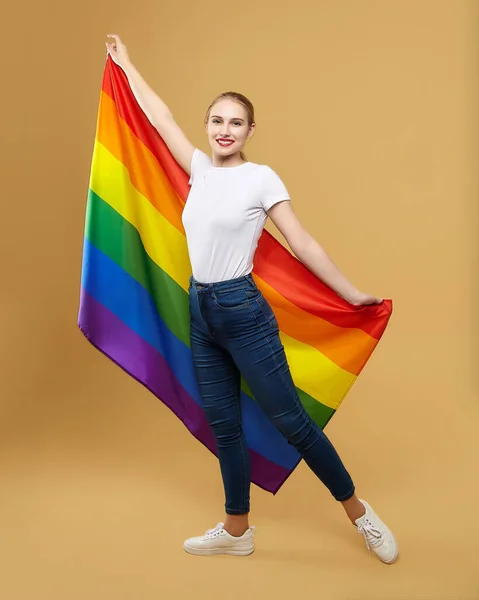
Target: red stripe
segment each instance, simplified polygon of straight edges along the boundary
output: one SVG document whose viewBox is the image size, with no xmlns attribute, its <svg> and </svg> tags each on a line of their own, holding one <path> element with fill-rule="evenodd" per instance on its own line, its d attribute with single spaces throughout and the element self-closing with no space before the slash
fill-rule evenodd
<svg viewBox="0 0 479 600">
<path fill-rule="evenodd" d="M 274 287 L 277 292 L 302 309 L 339 327 L 360 329 L 374 338 L 379 340 L 392 313 L 392 300 L 385 300 L 382 304 L 358 307 L 354 307 L 342 299 L 312 273 L 269 233 L 265 232 L 261 238 L 255 259 L 254 273 Z"/>
<path fill-rule="evenodd" d="M 288 300 L 302 309 L 339 327 L 360 329 L 375 339 L 380 338 L 392 313 L 392 300 L 386 300 L 380 305 L 354 307 L 342 299 L 312 273 L 268 232 L 264 230 L 259 242 L 255 257 L 255 264 L 253 273 L 259 276 Z M 188 176 L 175 160 L 165 143 L 138 105 L 130 89 L 125 73 L 108 57 L 101 88 L 116 104 L 119 115 L 128 125 L 141 142 L 147 147 L 156 158 L 183 202 L 185 202 L 189 191 Z"/>
<path fill-rule="evenodd" d="M 114 63 L 109 55 L 104 73 L 102 84 L 102 89 L 116 104 L 119 116 L 126 122 L 137 137 L 151 152 L 156 158 L 181 199 L 185 202 L 190 189 L 188 176 L 176 161 L 158 132 L 151 124 L 144 113 L 139 107 L 130 88 L 124 71 Z"/>
</svg>

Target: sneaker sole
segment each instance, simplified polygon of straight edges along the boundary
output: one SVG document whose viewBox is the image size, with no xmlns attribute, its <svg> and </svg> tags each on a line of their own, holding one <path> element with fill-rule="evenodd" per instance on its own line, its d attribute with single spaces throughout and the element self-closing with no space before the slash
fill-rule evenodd
<svg viewBox="0 0 479 600">
<path fill-rule="evenodd" d="M 184 550 L 188 553 L 193 555 L 202 556 L 207 556 L 225 554 L 229 555 L 242 556 L 246 556 L 252 554 L 255 550 L 254 546 L 250 546 L 242 548 L 208 548 L 200 549 L 189 546 L 186 544 L 184 544 Z"/>
</svg>

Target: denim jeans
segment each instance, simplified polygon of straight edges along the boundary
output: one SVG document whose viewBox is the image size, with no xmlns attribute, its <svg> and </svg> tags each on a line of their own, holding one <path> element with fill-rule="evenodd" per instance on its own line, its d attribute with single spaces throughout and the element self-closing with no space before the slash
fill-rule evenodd
<svg viewBox="0 0 479 600">
<path fill-rule="evenodd" d="M 250 511 L 250 457 L 242 427 L 240 396 L 240 372 L 261 408 L 304 459 L 312 470 L 338 501 L 348 500 L 354 493 L 354 485 L 337 452 L 322 430 L 311 419 L 301 403 L 291 376 L 283 346 L 279 336 L 278 324 L 273 312 L 250 274 L 233 280 L 203 284 L 190 277 L 189 297 L 191 321 L 191 346 L 195 371 L 206 416 L 215 436 L 226 498 L 225 509 L 227 514 L 244 514 Z"/>
</svg>

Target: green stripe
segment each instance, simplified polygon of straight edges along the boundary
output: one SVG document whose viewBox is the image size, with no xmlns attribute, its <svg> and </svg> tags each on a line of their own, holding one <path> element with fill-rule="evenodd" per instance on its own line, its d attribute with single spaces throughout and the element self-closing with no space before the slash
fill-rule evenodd
<svg viewBox="0 0 479 600">
<path fill-rule="evenodd" d="M 301 402 L 308 413 L 315 422 L 323 429 L 335 412 L 335 410 L 322 404 L 322 403 L 311 396 L 296 386 L 297 391 Z"/>
<path fill-rule="evenodd" d="M 85 234 L 90 242 L 120 266 L 149 292 L 162 319 L 173 334 L 189 347 L 190 343 L 189 339 L 190 331 L 189 318 L 184 317 L 189 314 L 189 305 L 188 294 L 165 272 L 149 257 L 144 248 L 138 231 L 107 203 L 89 189 Z"/>
<path fill-rule="evenodd" d="M 190 347 L 189 300 L 187 293 L 149 257 L 144 248 L 138 231 L 117 212 L 90 189 L 88 198 L 85 235 L 92 244 L 120 266 L 133 278 L 149 292 L 160 316 L 172 333 L 187 346 Z M 335 411 L 296 387 L 303 405 L 311 417 L 320 427 L 324 427 Z M 252 393 L 242 377 L 242 390 L 252 398 Z"/>
</svg>

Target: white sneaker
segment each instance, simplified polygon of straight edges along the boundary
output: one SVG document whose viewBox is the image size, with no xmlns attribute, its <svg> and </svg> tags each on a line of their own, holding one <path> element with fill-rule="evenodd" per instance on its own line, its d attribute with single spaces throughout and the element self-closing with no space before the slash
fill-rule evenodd
<svg viewBox="0 0 479 600">
<path fill-rule="evenodd" d="M 369 552 L 373 551 L 383 563 L 391 564 L 395 562 L 398 556 L 398 545 L 392 533 L 389 529 L 379 518 L 368 503 L 363 500 L 359 500 L 366 507 L 366 514 L 355 521 L 359 533 L 363 535 Z"/>
<path fill-rule="evenodd" d="M 223 527 L 224 523 L 219 523 L 215 528 L 207 531 L 203 536 L 190 538 L 184 542 L 184 550 L 188 553 L 196 555 L 215 555 L 220 554 L 239 555 L 244 556 L 253 553 L 254 549 L 254 527 L 250 527 L 242 536 L 236 537 L 229 534 Z"/>
</svg>

